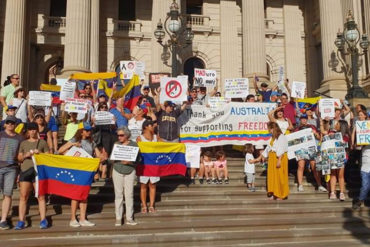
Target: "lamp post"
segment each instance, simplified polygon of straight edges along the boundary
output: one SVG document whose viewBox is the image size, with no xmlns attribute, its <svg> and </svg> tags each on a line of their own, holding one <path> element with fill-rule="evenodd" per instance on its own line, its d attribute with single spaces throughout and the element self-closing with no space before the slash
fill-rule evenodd
<svg viewBox="0 0 370 247">
<path fill-rule="evenodd" d="M 346 23 L 344 23 L 344 28 L 343 32 L 338 32 L 337 37 L 334 43 L 338 49 L 341 55 L 341 59 L 340 60 L 345 68 L 351 67 L 352 82 L 352 86 L 346 95 L 346 99 L 361 98 L 368 98 L 367 93 L 359 86 L 358 75 L 359 67 L 361 66 L 359 58 L 367 53 L 367 50 L 369 46 L 369 42 L 367 34 L 363 34 L 360 38 L 360 33 L 351 11 L 349 11 Z M 351 56 L 351 64 L 349 65 L 345 64 L 345 58 L 346 54 Z M 357 43 L 362 48 L 362 54 L 357 47 Z"/>
<path fill-rule="evenodd" d="M 175 0 L 174 0 L 170 7 L 170 13 L 169 11 L 163 25 L 160 19 L 154 32 L 154 35 L 158 43 L 164 48 L 162 53 L 161 58 L 164 64 L 166 64 L 170 56 L 169 51 L 170 50 L 172 54 L 172 75 L 173 77 L 177 76 L 177 50 L 189 46 L 192 42 L 194 35 L 190 25 L 183 25 L 185 20 L 180 14 L 178 5 Z M 166 42 L 164 39 L 167 32 L 169 38 Z"/>
</svg>

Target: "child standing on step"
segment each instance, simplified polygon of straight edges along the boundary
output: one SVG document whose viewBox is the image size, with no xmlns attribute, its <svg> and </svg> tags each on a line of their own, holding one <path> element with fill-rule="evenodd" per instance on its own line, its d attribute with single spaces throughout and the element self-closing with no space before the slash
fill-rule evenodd
<svg viewBox="0 0 370 247">
<path fill-rule="evenodd" d="M 226 155 L 225 155 L 224 151 L 217 151 L 216 154 L 216 160 L 214 163 L 215 169 L 216 167 L 216 172 L 218 179 L 218 183 L 221 184 L 222 184 L 222 176 L 223 174 L 225 184 L 229 184 L 228 172 L 227 165 Z"/>
<path fill-rule="evenodd" d="M 259 158 L 255 159 L 253 155 L 254 151 L 254 146 L 251 144 L 246 144 L 245 147 L 245 164 L 244 168 L 245 176 L 245 181 L 250 191 L 254 192 L 256 191 L 255 186 L 255 163 L 259 162 L 261 158 L 261 155 Z"/>
</svg>

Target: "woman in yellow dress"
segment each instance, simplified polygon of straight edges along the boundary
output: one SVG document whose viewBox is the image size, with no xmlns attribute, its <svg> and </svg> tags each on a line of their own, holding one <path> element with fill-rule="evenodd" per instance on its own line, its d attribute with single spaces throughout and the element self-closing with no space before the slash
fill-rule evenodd
<svg viewBox="0 0 370 247">
<path fill-rule="evenodd" d="M 287 199 L 289 192 L 288 169 L 288 157 L 287 159 L 288 144 L 287 140 L 285 136 L 282 132 L 277 123 L 273 122 L 268 122 L 268 129 L 272 136 L 270 143 L 265 150 L 263 155 L 268 158 L 267 181 L 267 187 L 268 195 L 270 199 L 280 200 Z"/>
</svg>

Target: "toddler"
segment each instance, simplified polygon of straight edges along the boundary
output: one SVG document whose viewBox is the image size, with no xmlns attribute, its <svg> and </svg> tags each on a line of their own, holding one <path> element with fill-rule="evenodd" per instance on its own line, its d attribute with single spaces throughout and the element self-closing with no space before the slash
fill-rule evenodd
<svg viewBox="0 0 370 247">
<path fill-rule="evenodd" d="M 225 155 L 224 151 L 217 151 L 216 154 L 216 160 L 214 163 L 218 180 L 217 182 L 220 184 L 222 184 L 222 176 L 223 174 L 225 184 L 229 184 L 228 172 L 227 165 L 226 155 Z"/>
<path fill-rule="evenodd" d="M 215 170 L 213 161 L 211 159 L 212 154 L 211 151 L 205 151 L 203 155 L 203 162 L 202 162 L 204 167 L 206 180 L 207 184 L 211 184 L 210 175 L 212 176 L 212 183 L 216 183 L 215 174 Z"/>
<path fill-rule="evenodd" d="M 245 147 L 245 154 L 246 152 L 245 159 L 245 164 L 244 168 L 245 176 L 245 181 L 250 191 L 254 192 L 256 191 L 255 186 L 255 163 L 256 163 L 260 161 L 260 158 L 255 159 L 253 155 L 254 151 L 254 148 L 252 144 L 246 144 Z"/>
</svg>

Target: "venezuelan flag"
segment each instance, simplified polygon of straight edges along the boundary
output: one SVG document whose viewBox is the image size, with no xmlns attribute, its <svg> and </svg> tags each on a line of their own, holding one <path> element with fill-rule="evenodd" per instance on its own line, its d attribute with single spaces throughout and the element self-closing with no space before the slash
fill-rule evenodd
<svg viewBox="0 0 370 247">
<path fill-rule="evenodd" d="M 317 97 L 307 98 L 302 99 L 298 99 L 297 101 L 300 112 L 304 114 L 307 108 L 308 109 L 312 109 L 310 110 L 315 111 L 316 108 L 319 100 L 321 99 L 321 96 Z"/>
<path fill-rule="evenodd" d="M 134 108 L 141 95 L 141 90 L 140 92 L 141 87 L 140 83 L 140 79 L 138 75 L 134 74 L 132 78 L 127 84 L 127 85 L 118 92 L 115 96 L 115 98 L 119 98 L 124 97 L 124 107 L 125 107 L 131 110 Z"/>
<path fill-rule="evenodd" d="M 60 104 L 61 102 L 59 97 L 60 97 L 61 86 L 55 85 L 45 84 L 41 84 L 40 86 L 40 90 L 42 91 L 46 91 L 51 92 L 53 98 L 52 103 L 55 104 Z"/>
<path fill-rule="evenodd" d="M 104 72 L 102 73 L 76 73 L 71 75 L 70 79 L 76 81 L 78 90 L 82 90 L 85 84 L 90 82 L 93 81 L 95 90 L 102 90 L 108 98 L 111 94 L 113 89 L 113 85 L 117 80 L 117 73 L 115 72 Z"/>
<path fill-rule="evenodd" d="M 158 176 L 160 177 L 172 175 L 185 175 L 186 170 L 186 166 L 185 153 L 186 149 L 185 144 L 179 143 L 152 142 L 139 142 L 138 144 L 142 158 L 143 164 L 138 165 L 136 170 L 138 176 Z"/>
<path fill-rule="evenodd" d="M 67 156 L 47 154 L 37 154 L 33 156 L 35 168 L 37 171 L 38 176 L 37 189 L 38 195 L 53 194 L 76 200 L 86 200 L 88 196 L 93 178 L 99 166 L 99 159 L 95 158 L 86 158 Z"/>
</svg>

